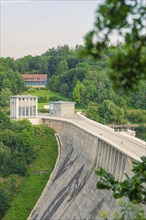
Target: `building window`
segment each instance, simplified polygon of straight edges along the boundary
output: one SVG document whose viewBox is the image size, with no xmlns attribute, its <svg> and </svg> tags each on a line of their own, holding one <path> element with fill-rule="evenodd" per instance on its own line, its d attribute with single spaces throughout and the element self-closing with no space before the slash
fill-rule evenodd
<svg viewBox="0 0 146 220">
<path fill-rule="evenodd" d="M 22 107 L 22 116 L 25 116 L 25 107 Z"/>
<path fill-rule="evenodd" d="M 36 108 L 37 107 L 33 106 L 33 116 L 37 115 L 36 114 Z"/>
<path fill-rule="evenodd" d="M 30 115 L 29 114 L 29 110 L 27 106 L 26 108 L 26 116 Z"/>
<path fill-rule="evenodd" d="M 19 107 L 19 116 L 21 116 L 21 107 Z"/>
<path fill-rule="evenodd" d="M 32 107 L 30 107 L 30 116 L 32 116 Z"/>
</svg>

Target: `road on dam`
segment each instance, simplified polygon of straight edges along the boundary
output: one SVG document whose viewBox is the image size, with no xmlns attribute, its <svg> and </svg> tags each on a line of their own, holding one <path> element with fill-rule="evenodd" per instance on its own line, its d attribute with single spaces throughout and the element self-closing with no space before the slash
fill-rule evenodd
<svg viewBox="0 0 146 220">
<path fill-rule="evenodd" d="M 132 176 L 131 170 L 132 168 L 132 160 L 140 160 L 140 157 L 146 155 L 146 143 L 139 139 L 129 135 L 124 132 L 115 132 L 113 129 L 88 119 L 81 114 L 77 113 L 74 117 L 53 117 L 46 115 L 39 115 L 42 124 L 43 123 L 51 127 L 56 131 L 60 145 L 60 151 L 56 166 L 53 173 L 40 198 L 31 213 L 28 219 L 31 220 L 78 220 L 101 219 L 101 212 L 108 212 L 108 219 L 113 219 L 113 213 L 119 210 L 117 201 L 113 199 L 111 191 L 99 190 L 96 187 L 96 183 L 99 179 L 99 177 L 95 175 L 95 171 L 98 167 L 102 167 L 107 171 L 111 173 L 119 180 L 123 180 L 125 172 Z"/>
</svg>

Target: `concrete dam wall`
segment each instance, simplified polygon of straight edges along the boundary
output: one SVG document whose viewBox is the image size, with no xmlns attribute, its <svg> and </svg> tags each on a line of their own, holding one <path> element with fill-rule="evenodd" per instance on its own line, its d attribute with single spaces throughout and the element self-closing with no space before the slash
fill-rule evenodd
<svg viewBox="0 0 146 220">
<path fill-rule="evenodd" d="M 110 191 L 103 190 L 99 190 L 95 187 L 99 177 L 95 174 L 95 170 L 99 167 L 101 167 L 115 176 L 117 180 L 122 180 L 125 173 L 131 174 L 132 162 L 132 158 L 131 158 L 98 136 L 92 134 L 84 129 L 70 122 L 56 119 L 47 119 L 43 118 L 42 122 L 55 130 L 59 138 L 61 147 L 57 166 L 49 182 L 32 212 L 29 219 L 34 220 L 73 220 L 82 220 L 101 219 L 100 212 L 107 212 L 110 220 L 114 212 L 118 210 L 118 205 L 115 200 L 114 200 Z"/>
</svg>

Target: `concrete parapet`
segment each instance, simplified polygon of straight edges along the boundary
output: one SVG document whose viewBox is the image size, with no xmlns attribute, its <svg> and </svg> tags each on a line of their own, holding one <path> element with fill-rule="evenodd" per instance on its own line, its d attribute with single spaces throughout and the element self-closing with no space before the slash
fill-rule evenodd
<svg viewBox="0 0 146 220">
<path fill-rule="evenodd" d="M 38 118 L 26 118 L 34 125 L 39 125 L 41 122 L 41 118 L 37 117 Z"/>
</svg>

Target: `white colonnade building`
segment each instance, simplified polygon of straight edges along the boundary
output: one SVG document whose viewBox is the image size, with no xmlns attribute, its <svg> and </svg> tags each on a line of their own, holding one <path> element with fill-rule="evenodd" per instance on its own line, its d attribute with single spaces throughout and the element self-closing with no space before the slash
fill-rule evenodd
<svg viewBox="0 0 146 220">
<path fill-rule="evenodd" d="M 13 119 L 32 118 L 36 118 L 38 113 L 38 98 L 37 96 L 25 95 L 17 95 L 15 96 L 11 96 L 10 99 L 10 118 Z"/>
</svg>

